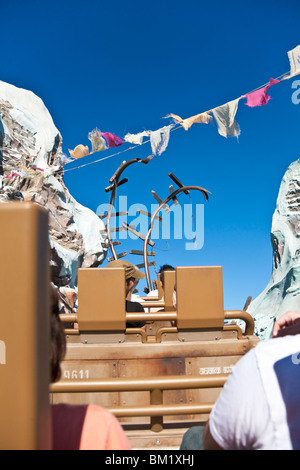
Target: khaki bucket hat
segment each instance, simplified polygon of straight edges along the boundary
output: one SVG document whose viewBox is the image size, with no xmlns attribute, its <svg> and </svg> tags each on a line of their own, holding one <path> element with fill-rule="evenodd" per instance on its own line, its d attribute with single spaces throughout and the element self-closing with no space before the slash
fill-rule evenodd
<svg viewBox="0 0 300 470">
<path fill-rule="evenodd" d="M 144 278 L 145 274 L 129 262 L 124 260 L 117 260 L 113 261 L 106 266 L 109 268 L 125 268 L 125 279 L 134 278 L 139 280 Z"/>
</svg>

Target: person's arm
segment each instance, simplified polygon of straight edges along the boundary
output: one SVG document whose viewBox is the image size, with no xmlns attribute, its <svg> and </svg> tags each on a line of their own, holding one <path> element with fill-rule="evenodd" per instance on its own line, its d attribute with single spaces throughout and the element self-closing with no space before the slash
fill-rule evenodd
<svg viewBox="0 0 300 470">
<path fill-rule="evenodd" d="M 269 421 L 269 416 L 263 387 L 257 365 L 255 348 L 244 355 L 234 366 L 210 414 L 209 420 L 204 433 L 203 440 L 203 446 L 204 450 L 243 450 L 260 448 L 263 437 Z"/>
<path fill-rule="evenodd" d="M 203 437 L 203 448 L 206 450 L 225 450 L 219 446 L 214 439 L 211 434 L 209 427 L 209 420 L 206 424 Z"/>
<path fill-rule="evenodd" d="M 276 337 L 299 334 L 300 332 L 300 312 L 292 311 L 287 311 L 285 314 L 276 321 L 275 321 L 272 334 L 273 338 Z"/>
</svg>

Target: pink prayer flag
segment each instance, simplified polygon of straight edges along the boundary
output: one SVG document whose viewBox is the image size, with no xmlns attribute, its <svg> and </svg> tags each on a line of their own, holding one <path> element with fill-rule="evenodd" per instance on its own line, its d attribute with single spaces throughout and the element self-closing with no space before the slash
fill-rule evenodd
<svg viewBox="0 0 300 470">
<path fill-rule="evenodd" d="M 268 85 L 267 85 L 263 88 L 255 91 L 247 95 L 247 103 L 244 103 L 250 107 L 262 106 L 267 104 L 271 97 L 267 94 L 268 89 L 273 85 L 280 82 L 280 80 L 274 79 L 271 78 Z"/>
<path fill-rule="evenodd" d="M 107 142 L 109 148 L 111 147 L 115 147 L 119 146 L 123 144 L 123 140 L 117 136 L 115 134 L 106 132 L 104 133 L 101 132 L 101 134 L 105 139 Z"/>
</svg>

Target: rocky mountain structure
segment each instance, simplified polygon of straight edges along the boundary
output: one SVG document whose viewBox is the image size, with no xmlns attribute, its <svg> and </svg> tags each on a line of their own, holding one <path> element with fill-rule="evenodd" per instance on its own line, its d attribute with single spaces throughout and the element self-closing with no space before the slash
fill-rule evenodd
<svg viewBox="0 0 300 470">
<path fill-rule="evenodd" d="M 14 200 L 25 201 L 32 201 L 46 208 L 49 212 L 49 238 L 51 253 L 51 269 L 53 282 L 59 289 L 61 300 L 61 311 L 70 312 L 76 310 L 77 290 L 77 270 L 81 267 L 95 267 L 101 265 L 107 253 L 104 237 L 101 233 L 105 228 L 103 223 L 94 212 L 78 203 L 70 194 L 63 181 L 64 167 L 67 157 L 62 151 L 62 136 L 56 128 L 49 112 L 41 99 L 31 92 L 0 81 L 0 202 L 6 202 Z"/>
<path fill-rule="evenodd" d="M 271 278 L 268 284 L 264 290 L 250 305 L 248 312 L 254 317 L 256 328 L 256 334 L 262 339 L 267 339 L 271 337 L 274 321 L 282 316 L 286 311 L 291 310 L 299 311 L 300 303 L 300 158 L 289 166 L 282 180 L 272 221 L 271 235 L 271 239 L 273 251 L 273 262 Z"/>
</svg>

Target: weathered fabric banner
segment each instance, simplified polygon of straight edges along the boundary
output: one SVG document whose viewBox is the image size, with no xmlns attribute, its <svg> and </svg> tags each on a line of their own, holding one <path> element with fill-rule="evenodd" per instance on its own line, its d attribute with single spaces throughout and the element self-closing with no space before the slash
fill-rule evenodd
<svg viewBox="0 0 300 470">
<path fill-rule="evenodd" d="M 170 131 L 174 125 L 171 124 L 171 125 L 163 127 L 164 128 L 159 129 L 156 131 L 152 131 L 150 136 L 151 148 L 154 155 L 161 155 L 166 149 L 169 143 Z"/>
<path fill-rule="evenodd" d="M 187 130 L 195 123 L 203 123 L 208 124 L 212 119 L 212 117 L 206 112 L 204 112 L 188 118 L 184 119 L 181 118 L 181 117 L 171 113 L 171 114 L 167 116 L 172 118 L 179 124 L 181 124 L 184 129 Z"/>
<path fill-rule="evenodd" d="M 213 115 L 216 121 L 218 126 L 218 130 L 219 134 L 225 137 L 238 137 L 240 134 L 240 129 L 239 125 L 235 120 L 235 116 L 238 108 L 239 98 L 212 110 Z"/>
<path fill-rule="evenodd" d="M 101 131 L 100 131 L 96 129 L 89 133 L 88 137 L 92 144 L 92 153 L 93 153 L 106 150 L 108 147 L 105 140 L 102 136 Z"/>
<path fill-rule="evenodd" d="M 287 52 L 290 64 L 290 75 L 288 78 L 292 77 L 299 74 L 300 72 L 300 45 L 297 46 L 297 47 L 290 51 Z"/>
<path fill-rule="evenodd" d="M 142 145 L 143 141 L 143 138 L 150 135 L 151 131 L 144 131 L 137 134 L 133 134 L 127 133 L 124 138 L 125 141 L 131 143 L 138 145 Z"/>
<path fill-rule="evenodd" d="M 246 105 L 250 107 L 254 107 L 259 106 L 266 105 L 271 98 L 267 93 L 268 89 L 273 85 L 280 82 L 280 80 L 275 79 L 271 78 L 268 85 L 267 85 L 263 88 L 257 90 L 247 95 L 246 94 L 247 100 Z"/>
<path fill-rule="evenodd" d="M 88 146 L 85 146 L 81 144 L 77 145 L 74 150 L 70 150 L 69 148 L 69 152 L 72 158 L 77 159 L 79 159 L 88 155 L 89 155 L 89 150 Z"/>
<path fill-rule="evenodd" d="M 123 140 L 114 134 L 109 132 L 101 132 L 101 136 L 104 137 L 106 141 L 109 148 L 114 147 L 116 147 L 121 145 L 125 142 Z"/>
</svg>

